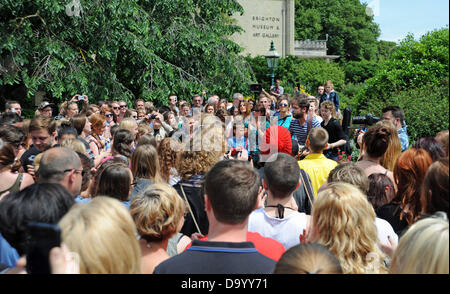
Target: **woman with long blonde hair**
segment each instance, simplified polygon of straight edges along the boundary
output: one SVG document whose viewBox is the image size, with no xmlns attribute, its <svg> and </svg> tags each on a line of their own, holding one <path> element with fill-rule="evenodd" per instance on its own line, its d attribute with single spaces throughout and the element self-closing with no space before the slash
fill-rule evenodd
<svg viewBox="0 0 450 294">
<path fill-rule="evenodd" d="M 356 274 L 371 273 L 387 273 L 387 269 L 384 261 L 386 257 L 379 248 L 377 244 L 378 240 L 377 229 L 375 222 L 376 217 L 373 207 L 368 201 L 366 196 L 357 188 L 351 184 L 343 183 L 332 183 L 324 190 L 318 194 L 317 199 L 314 203 L 312 211 L 312 224 L 310 236 L 308 241 L 312 242 L 316 242 L 325 246 L 333 253 L 340 262 L 343 273 L 352 273 Z"/>
<path fill-rule="evenodd" d="M 445 213 L 441 212 L 431 217 L 419 220 L 410 227 L 400 240 L 398 246 L 395 250 L 390 267 L 390 273 L 395 274 L 449 274 L 449 223 Z"/>
<path fill-rule="evenodd" d="M 117 200 L 109 197 L 98 196 L 88 203 L 79 204 L 72 207 L 69 211 L 61 220 L 58 225 L 61 229 L 62 235 L 62 242 L 66 244 L 71 251 L 78 254 L 79 258 L 79 262 L 80 274 L 135 274 L 140 273 L 141 267 L 141 253 L 138 241 L 136 238 L 137 231 L 131 215 L 124 205 Z"/>
</svg>

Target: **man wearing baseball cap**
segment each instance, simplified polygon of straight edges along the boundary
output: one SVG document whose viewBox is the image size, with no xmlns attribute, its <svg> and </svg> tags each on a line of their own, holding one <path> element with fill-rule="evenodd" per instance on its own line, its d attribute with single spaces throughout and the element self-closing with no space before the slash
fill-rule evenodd
<svg viewBox="0 0 450 294">
<path fill-rule="evenodd" d="M 44 115 L 50 117 L 52 117 L 52 113 L 53 109 L 52 110 L 53 104 L 48 102 L 49 101 L 44 101 L 38 106 L 38 110 L 40 114 L 40 115 Z"/>
</svg>

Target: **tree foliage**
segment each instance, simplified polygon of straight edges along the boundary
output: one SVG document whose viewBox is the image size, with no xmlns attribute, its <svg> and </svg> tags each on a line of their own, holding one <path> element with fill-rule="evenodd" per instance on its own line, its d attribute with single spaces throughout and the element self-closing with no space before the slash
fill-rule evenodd
<svg viewBox="0 0 450 294">
<path fill-rule="evenodd" d="M 380 68 L 372 78 L 366 80 L 365 86 L 356 97 L 362 111 L 370 110 L 370 105 L 377 101 L 384 101 L 390 96 L 411 89 L 419 88 L 425 85 L 436 86 L 445 86 L 448 82 L 449 74 L 448 70 L 449 62 L 449 35 L 448 28 L 445 28 L 427 33 L 418 40 L 414 40 L 412 35 L 407 36 L 393 52 L 391 57 L 381 64 Z M 441 97 L 445 100 L 449 97 Z"/>
<path fill-rule="evenodd" d="M 380 30 L 377 24 L 373 20 L 373 15 L 367 12 L 367 4 L 361 4 L 360 0 L 341 0 L 337 1 L 321 0 L 296 0 L 295 5 L 295 40 L 304 40 L 308 39 L 312 40 L 325 39 L 327 33 L 329 36 L 328 45 L 328 54 L 335 55 L 339 55 L 345 60 L 359 60 L 364 59 L 371 60 L 375 58 L 378 50 L 377 43 L 377 39 L 380 34 Z"/>
<path fill-rule="evenodd" d="M 396 42 L 380 40 L 377 45 L 377 56 L 376 61 L 380 62 L 385 61 L 385 60 L 390 58 L 393 52 L 398 46 Z"/>
<path fill-rule="evenodd" d="M 414 40 L 412 35 L 407 36 L 392 53 L 390 58 L 381 64 L 379 69 L 373 77 L 365 81 L 365 85 L 355 97 L 358 107 L 358 114 L 364 114 L 369 112 L 380 115 L 383 107 L 387 105 L 398 105 L 405 111 L 405 119 L 408 125 L 408 132 L 412 140 L 416 140 L 421 137 L 428 136 L 434 136 L 437 132 L 448 128 L 449 124 L 449 74 L 448 70 L 449 62 L 449 32 L 447 27 L 442 29 L 431 31 L 423 36 L 418 40 Z"/>
<path fill-rule="evenodd" d="M 328 62 L 322 59 L 304 59 L 294 56 L 288 56 L 285 58 L 281 58 L 276 74 L 281 80 L 283 88 L 285 86 L 285 92 L 292 93 L 295 85 L 299 83 L 305 87 L 305 91 L 315 96 L 318 85 L 323 85 L 325 81 L 329 80 L 333 81 L 335 89 L 339 91 L 344 84 L 345 74 L 338 63 Z M 264 57 L 257 57 L 253 58 L 247 57 L 248 62 L 252 68 L 257 79 L 257 81 L 261 82 L 268 87 L 270 83 L 269 79 L 267 76 L 268 70 Z"/>
<path fill-rule="evenodd" d="M 342 64 L 342 68 L 344 69 L 345 73 L 345 78 L 347 83 L 361 83 L 370 78 L 374 76 L 379 67 L 379 63 L 375 61 L 360 60 L 362 61 L 350 61 Z"/>
<path fill-rule="evenodd" d="M 231 89 L 238 91 L 245 89 L 252 78 L 250 69 L 239 53 L 242 49 L 229 39 L 231 35 L 242 30 L 229 18 L 234 12 L 242 12 L 242 7 L 234 0 L 225 1 L 217 0 L 107 0 L 71 0 L 64 1 L 42 0 L 31 1 L 19 0 L 2 0 L 0 6 L 0 39 L 0 85 L 25 84 L 29 101 L 39 89 L 56 101 L 64 100 L 76 93 L 85 93 L 95 101 L 105 99 L 124 99 L 131 102 L 138 97 L 147 100 L 165 100 L 170 91 L 188 99 L 203 89 L 229 98 Z"/>
</svg>

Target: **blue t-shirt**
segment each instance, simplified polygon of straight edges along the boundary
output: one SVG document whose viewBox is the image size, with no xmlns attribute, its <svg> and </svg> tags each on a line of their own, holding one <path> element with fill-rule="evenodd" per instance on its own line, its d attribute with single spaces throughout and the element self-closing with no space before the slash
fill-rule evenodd
<svg viewBox="0 0 450 294">
<path fill-rule="evenodd" d="M 75 198 L 75 201 L 77 204 L 82 203 L 88 203 L 93 199 L 89 198 L 84 198 L 79 195 Z M 128 209 L 130 208 L 130 205 L 131 201 L 122 201 L 121 203 Z"/>
<path fill-rule="evenodd" d="M 78 195 L 75 199 L 75 202 L 78 203 L 87 203 L 91 201 L 91 198 L 84 198 L 80 196 L 82 195 Z"/>
<path fill-rule="evenodd" d="M 406 127 L 405 125 L 404 127 L 398 130 L 398 134 L 401 144 L 401 150 L 402 152 L 408 149 L 409 147 L 409 141 L 407 132 Z"/>
<path fill-rule="evenodd" d="M 16 249 L 15 249 L 3 238 L 1 234 L 0 235 L 0 263 L 2 263 L 11 267 L 16 267 L 16 263 L 19 258 L 19 255 Z"/>
<path fill-rule="evenodd" d="M 247 138 L 245 137 L 243 137 L 238 139 L 235 137 L 233 137 L 228 139 L 228 145 L 231 149 L 232 148 L 242 147 L 242 149 L 247 149 L 245 150 L 249 151 L 249 143 Z"/>
</svg>

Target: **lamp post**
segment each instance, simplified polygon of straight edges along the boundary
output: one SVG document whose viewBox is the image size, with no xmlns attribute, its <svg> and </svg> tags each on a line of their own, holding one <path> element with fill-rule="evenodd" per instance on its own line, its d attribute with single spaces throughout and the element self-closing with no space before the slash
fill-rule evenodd
<svg viewBox="0 0 450 294">
<path fill-rule="evenodd" d="M 269 51 L 265 57 L 267 62 L 267 65 L 270 71 L 269 77 L 270 76 L 271 78 L 271 86 L 274 86 L 275 71 L 279 65 L 280 57 L 276 50 L 275 51 L 274 43 L 275 42 L 271 41 L 271 45 Z"/>
</svg>

